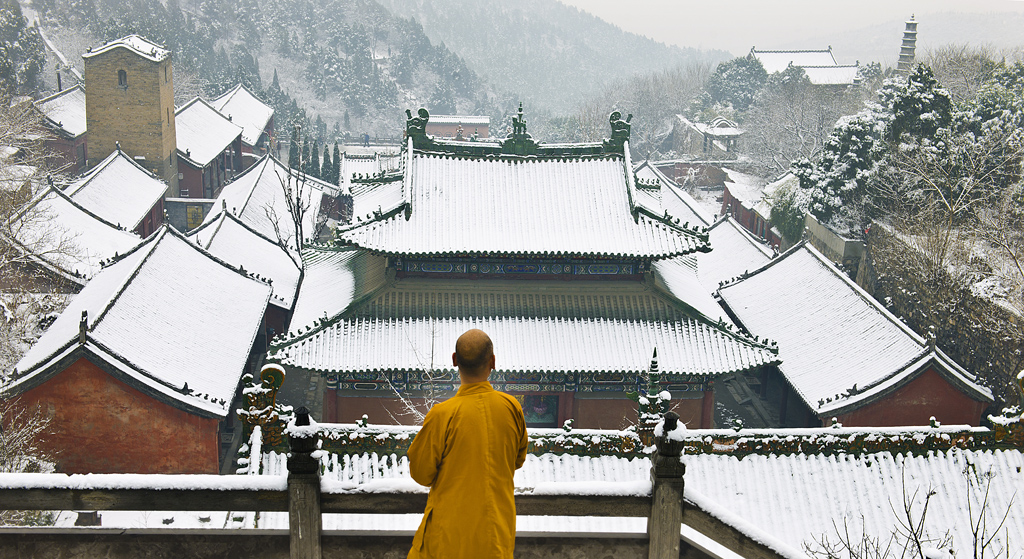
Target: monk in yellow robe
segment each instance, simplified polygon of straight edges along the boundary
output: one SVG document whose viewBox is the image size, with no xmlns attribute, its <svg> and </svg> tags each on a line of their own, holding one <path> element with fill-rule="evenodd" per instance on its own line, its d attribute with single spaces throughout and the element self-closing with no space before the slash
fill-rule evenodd
<svg viewBox="0 0 1024 559">
<path fill-rule="evenodd" d="M 408 451 L 410 471 L 414 481 L 431 488 L 423 517 L 408 555 L 409 559 L 512 559 L 516 527 L 513 475 L 524 463 L 528 440 L 522 407 L 514 397 L 494 390 L 487 379 L 495 364 L 492 341 L 481 330 L 469 330 L 458 339 L 452 363 L 459 369 L 461 387 L 453 398 L 431 407 Z"/>
</svg>

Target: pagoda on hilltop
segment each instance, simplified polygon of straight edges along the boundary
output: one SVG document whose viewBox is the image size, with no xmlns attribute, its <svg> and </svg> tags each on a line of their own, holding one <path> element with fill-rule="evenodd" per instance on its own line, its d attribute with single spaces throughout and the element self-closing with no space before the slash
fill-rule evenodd
<svg viewBox="0 0 1024 559">
<path fill-rule="evenodd" d="M 333 242 L 303 249 L 304 277 L 288 333 L 273 340 L 268 358 L 292 370 L 304 370 L 327 378 L 323 422 L 354 422 L 366 414 L 375 423 L 418 423 L 417 409 L 453 394 L 459 379 L 450 357 L 457 336 L 469 328 L 483 328 L 494 340 L 497 365 L 490 382 L 521 400 L 530 427 L 556 427 L 571 419 L 582 428 L 621 428 L 637 417 L 637 402 L 667 391 L 678 414 L 692 427 L 712 427 L 715 382 L 719 377 L 779 362 L 775 345 L 740 332 L 723 314 L 706 311 L 718 307 L 697 280 L 694 253 L 711 251 L 706 227 L 684 223 L 664 207 L 659 184 L 636 179 L 629 147 L 631 115 L 610 114 L 611 137 L 594 143 L 544 144 L 531 138 L 521 108 L 506 139 L 470 141 L 441 140 L 427 135 L 428 111 L 407 112 L 406 140 L 399 168 L 352 180 L 353 219 L 337 228 Z M 654 263 L 677 261 L 672 277 L 660 277 Z M 659 365 L 651 372 L 654 351 Z"/>
</svg>

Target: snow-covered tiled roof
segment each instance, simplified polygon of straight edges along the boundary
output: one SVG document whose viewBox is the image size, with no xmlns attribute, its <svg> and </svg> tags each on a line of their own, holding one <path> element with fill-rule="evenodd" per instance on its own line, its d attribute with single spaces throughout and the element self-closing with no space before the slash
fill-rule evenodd
<svg viewBox="0 0 1024 559">
<path fill-rule="evenodd" d="M 471 328 L 484 329 L 501 348 L 497 370 L 513 372 L 575 371 L 580 372 L 640 372 L 648 369 L 652 352 L 656 347 L 662 372 L 672 374 L 718 375 L 776 362 L 775 354 L 765 345 L 704 319 L 694 318 L 675 303 L 648 290 L 636 282 L 606 282 L 582 291 L 579 286 L 556 281 L 521 282 L 497 280 L 404 281 L 378 293 L 365 303 L 303 335 L 280 341 L 271 355 L 286 364 L 309 370 L 354 372 L 423 370 L 427 366 L 446 371 L 455 371 L 449 362 L 424 363 L 435 343 L 447 348 L 461 334 Z"/>
<path fill-rule="evenodd" d="M 138 35 L 131 35 L 115 40 L 111 41 L 95 49 L 90 48 L 88 52 L 82 55 L 85 59 L 93 57 L 117 48 L 124 48 L 154 62 L 158 62 L 170 56 L 171 52 L 163 47 Z"/>
<path fill-rule="evenodd" d="M 851 85 L 856 84 L 859 70 L 858 65 L 838 65 L 836 66 L 802 66 L 810 82 L 815 85 Z"/>
<path fill-rule="evenodd" d="M 858 455 L 802 454 L 736 457 L 727 455 L 684 454 L 686 491 L 696 491 L 726 510 L 797 548 L 826 536 L 833 542 L 837 541 L 836 530 L 848 525 L 852 541 L 860 542 L 862 533 L 886 540 L 902 520 L 904 498 L 914 498 L 915 521 L 923 508 L 925 496 L 934 491 L 929 499 L 925 525 L 930 537 L 939 538 L 948 530 L 953 539 L 953 549 L 969 552 L 974 548 L 970 525 L 983 513 L 991 531 L 1008 514 L 999 534 L 1011 535 L 1011 545 L 1019 546 L 1019 535 L 1024 533 L 1024 508 L 1018 504 L 1024 492 L 1024 454 L 1018 449 L 979 451 L 953 449 L 922 454 L 904 455 L 886 452 Z M 970 493 L 967 487 L 968 480 L 975 485 Z M 986 491 L 989 475 L 991 479 L 991 491 Z M 986 497 L 990 500 L 986 508 L 981 503 Z"/>
<path fill-rule="evenodd" d="M 729 280 L 760 268 L 771 260 L 773 251 L 763 243 L 757 240 L 732 217 L 724 217 L 710 227 L 709 234 L 712 247 L 712 252 L 697 255 L 697 274 L 702 284 L 709 290 L 715 291 L 721 282 Z"/>
<path fill-rule="evenodd" d="M 294 308 L 289 330 L 293 332 L 312 325 L 317 319 L 334 318 L 346 310 L 353 304 L 386 284 L 385 258 L 358 249 L 312 246 L 303 249 L 302 257 L 304 270 L 302 282 Z"/>
<path fill-rule="evenodd" d="M 748 331 L 755 335 L 768 335 L 779 343 L 780 371 L 804 402 L 818 414 L 834 414 L 855 409 L 920 374 L 929 363 L 934 364 L 937 371 L 974 399 L 991 401 L 991 391 L 978 385 L 974 376 L 960 368 L 941 352 L 928 347 L 924 340 L 885 309 L 809 244 L 802 243 L 745 278 L 719 288 L 719 295 L 731 312 Z"/>
<path fill-rule="evenodd" d="M 270 120 L 274 114 L 274 109 L 261 101 L 241 83 L 214 100 L 211 105 L 224 115 L 228 116 L 234 123 L 243 126 L 242 139 L 248 146 L 255 146 Z"/>
<path fill-rule="evenodd" d="M 215 219 L 206 223 L 189 233 L 188 237 L 211 254 L 236 267 L 240 266 L 248 273 L 271 280 L 273 291 L 271 303 L 290 311 L 295 301 L 302 274 L 302 270 L 298 263 L 299 255 L 292 250 L 283 248 L 274 240 L 262 235 L 246 225 L 229 212 L 221 211 Z"/>
<path fill-rule="evenodd" d="M 178 157 L 184 159 L 197 168 L 203 168 L 229 148 L 231 143 L 242 134 L 242 127 L 237 125 L 204 100 L 197 97 L 175 111 L 175 129 Z"/>
<path fill-rule="evenodd" d="M 206 253 L 166 225 L 141 245 L 98 273 L 82 290 L 17 365 L 17 380 L 6 388 L 17 393 L 42 383 L 67 365 L 61 361 L 79 352 L 107 365 L 115 377 L 148 394 L 196 414 L 211 417 L 227 416 L 272 292 L 269 285 L 246 276 Z M 80 320 L 87 311 L 87 330 L 84 342 L 80 341 Z"/>
<path fill-rule="evenodd" d="M 475 157 L 415 152 L 408 156 L 403 182 L 391 188 L 401 188 L 402 202 L 392 207 L 383 207 L 367 222 L 362 214 L 356 214 L 354 224 L 336 233 L 341 242 L 381 253 L 426 256 L 465 254 L 513 255 L 528 256 L 662 258 L 707 249 L 703 236 L 675 224 L 673 218 L 655 214 L 641 204 L 627 156 L 532 157 L 502 156 Z"/>
<path fill-rule="evenodd" d="M 488 126 L 490 122 L 490 116 L 460 115 L 430 115 L 428 123 L 441 124 L 468 124 L 473 125 Z"/>
<path fill-rule="evenodd" d="M 55 273 L 80 284 L 100 270 L 101 261 L 119 254 L 125 254 L 142 241 L 138 235 L 104 220 L 75 202 L 54 186 L 40 193 L 14 220 L 8 230 L 15 236 L 14 242 L 29 258 Z"/>
<path fill-rule="evenodd" d="M 768 74 L 785 71 L 789 65 L 802 67 L 809 66 L 836 66 L 837 62 L 832 53 L 831 48 L 822 50 L 757 50 L 752 48 L 750 53 L 761 62 Z"/>
<path fill-rule="evenodd" d="M 762 199 L 766 181 L 757 176 L 722 167 L 722 171 L 726 174 L 727 178 L 725 186 L 735 198 L 739 200 L 751 208 Z"/>
<path fill-rule="evenodd" d="M 69 137 L 76 138 L 86 132 L 86 109 L 84 88 L 79 84 L 50 96 L 39 100 L 34 103 L 37 109 L 44 114 L 51 125 L 57 128 Z"/>
<path fill-rule="evenodd" d="M 86 174 L 72 182 L 64 191 L 76 203 L 107 221 L 131 229 L 136 228 L 165 194 L 167 185 L 120 150 L 118 148 Z"/>
<path fill-rule="evenodd" d="M 656 181 L 661 185 L 660 202 L 664 211 L 674 218 L 678 218 L 683 224 L 706 226 L 710 226 L 714 221 L 711 215 L 688 193 L 649 161 L 645 161 L 639 165 L 635 166 L 635 173 L 638 180 Z"/>
<path fill-rule="evenodd" d="M 693 308 L 705 316 L 713 320 L 720 320 L 732 324 L 731 320 L 711 295 L 712 291 L 699 280 L 698 267 L 699 259 L 691 255 L 655 261 L 652 265 L 656 286 L 668 295 L 676 300 Z M 712 254 L 716 251 L 713 244 Z"/>
<path fill-rule="evenodd" d="M 308 208 L 304 215 L 303 234 L 307 239 L 315 239 L 323 220 L 319 219 L 322 199 L 325 193 L 334 197 L 338 187 L 289 169 L 270 155 L 266 155 L 224 187 L 215 203 L 215 207 L 225 207 L 245 224 L 266 237 L 274 239 L 282 238 L 293 247 L 295 234 L 284 191 L 290 175 L 293 188 L 297 181 L 296 177 L 304 179 L 301 183 L 304 196 L 304 205 Z M 217 219 L 217 214 L 211 213 L 204 220 L 204 224 Z"/>
</svg>

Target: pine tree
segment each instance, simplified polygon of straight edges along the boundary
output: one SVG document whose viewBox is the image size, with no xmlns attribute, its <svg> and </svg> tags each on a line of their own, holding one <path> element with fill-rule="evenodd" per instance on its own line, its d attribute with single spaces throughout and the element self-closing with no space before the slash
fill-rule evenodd
<svg viewBox="0 0 1024 559">
<path fill-rule="evenodd" d="M 314 139 L 311 149 L 310 168 L 308 174 L 316 178 L 320 178 L 322 166 L 321 166 L 318 141 Z"/>
<path fill-rule="evenodd" d="M 301 165 L 299 142 L 299 127 L 295 126 L 292 131 L 289 149 L 289 167 L 292 169 L 299 170 Z"/>
<path fill-rule="evenodd" d="M 333 154 L 333 171 L 331 177 L 331 182 L 337 185 L 341 185 L 340 176 L 340 172 L 341 158 L 339 146 L 336 140 L 334 145 Z"/>
<path fill-rule="evenodd" d="M 350 118 L 348 110 L 346 109 L 344 113 L 344 128 L 347 132 L 351 130 L 350 122 Z"/>
<path fill-rule="evenodd" d="M 329 147 L 325 141 L 323 152 L 323 158 L 319 178 L 326 181 L 331 182 L 333 173 L 333 165 L 330 154 Z"/>
</svg>

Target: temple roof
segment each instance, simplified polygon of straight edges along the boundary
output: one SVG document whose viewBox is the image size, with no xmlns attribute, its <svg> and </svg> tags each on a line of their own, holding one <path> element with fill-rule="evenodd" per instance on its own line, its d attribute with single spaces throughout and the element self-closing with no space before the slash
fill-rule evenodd
<svg viewBox="0 0 1024 559">
<path fill-rule="evenodd" d="M 473 327 L 486 330 L 501 348 L 498 372 L 642 372 L 648 369 L 652 352 L 656 347 L 662 372 L 670 374 L 719 375 L 777 362 L 773 348 L 699 315 L 691 314 L 673 301 L 648 290 L 638 282 L 601 282 L 582 291 L 578 285 L 558 281 L 460 280 L 405 280 L 378 292 L 336 318 L 318 323 L 308 332 L 275 341 L 269 356 L 287 365 L 326 373 L 341 372 L 417 371 L 432 368 L 439 371 L 454 371 L 450 360 L 440 357 L 429 361 L 436 347 L 448 348 L 461 333 Z"/>
<path fill-rule="evenodd" d="M 859 69 L 858 64 L 848 65 L 839 65 L 830 48 L 823 50 L 761 50 L 751 49 L 750 54 L 759 60 L 769 74 L 785 71 L 790 65 L 802 68 L 805 72 L 810 82 L 815 85 L 851 85 L 856 83 Z"/>
<path fill-rule="evenodd" d="M 281 247 L 276 240 L 262 235 L 244 223 L 240 219 L 229 212 L 221 211 L 215 219 L 207 222 L 189 233 L 188 237 L 211 254 L 234 266 L 242 268 L 247 272 L 269 280 L 273 289 L 271 303 L 289 311 L 294 304 L 302 273 L 299 263 L 299 256 L 294 250 Z"/>
<path fill-rule="evenodd" d="M 242 141 L 250 146 L 255 146 L 270 120 L 274 114 L 274 109 L 261 101 L 241 83 L 212 101 L 211 105 L 224 115 L 228 116 L 235 124 L 242 125 Z"/>
<path fill-rule="evenodd" d="M 7 229 L 15 237 L 12 241 L 26 257 L 58 275 L 81 285 L 100 269 L 101 261 L 129 251 L 141 242 L 141 238 L 128 230 L 107 221 L 75 202 L 66 194 L 55 187 L 49 187 L 38 195 L 15 217 Z"/>
<path fill-rule="evenodd" d="M 574 156 L 461 155 L 412 149 L 410 141 L 401 180 L 380 184 L 364 192 L 353 192 L 356 208 L 366 208 L 360 196 L 372 195 L 379 205 L 365 215 L 357 212 L 353 225 L 338 230 L 337 239 L 342 243 L 385 254 L 426 257 L 468 255 L 593 258 L 598 257 L 655 259 L 709 250 L 705 235 L 695 230 L 683 228 L 674 215 L 666 215 L 656 197 L 635 184 L 628 153 Z"/>
<path fill-rule="evenodd" d="M 750 54 L 759 60 L 768 74 L 785 71 L 789 65 L 802 67 L 807 66 L 834 66 L 838 64 L 832 52 L 831 48 L 819 50 L 757 50 L 752 47 Z"/>
<path fill-rule="evenodd" d="M 19 393 L 44 382 L 83 355 L 120 380 L 155 398 L 195 414 L 210 417 L 227 416 L 272 292 L 269 285 L 248 277 L 202 250 L 166 225 L 142 244 L 99 272 L 73 300 L 17 365 L 17 379 L 5 389 Z"/>
<path fill-rule="evenodd" d="M 163 47 L 138 35 L 130 35 L 106 43 L 95 49 L 90 48 L 82 57 L 87 59 L 118 48 L 123 48 L 143 57 L 155 62 L 159 62 L 170 56 L 171 52 Z"/>
<path fill-rule="evenodd" d="M 702 284 L 709 290 L 715 291 L 721 282 L 730 280 L 748 272 L 758 269 L 769 262 L 773 255 L 772 249 L 756 239 L 732 217 L 727 216 L 720 219 L 709 228 L 709 236 L 714 250 L 697 256 L 697 274 Z"/>
<path fill-rule="evenodd" d="M 900 321 L 809 244 L 802 243 L 762 267 L 719 289 L 720 298 L 745 329 L 756 335 L 769 335 L 779 343 L 780 371 L 802 400 L 817 414 L 838 414 L 858 408 L 881 397 L 917 377 L 929 365 L 963 392 L 978 401 L 992 401 L 991 392 L 978 384 L 974 375 L 966 371 Z"/>
<path fill-rule="evenodd" d="M 296 332 L 306 327 L 312 327 L 317 320 L 336 317 L 355 303 L 386 284 L 385 258 L 360 249 L 309 246 L 302 251 L 303 271 L 302 283 L 297 296 L 290 324 L 289 331 Z"/>
<path fill-rule="evenodd" d="M 224 152 L 241 133 L 243 129 L 201 98 L 197 97 L 175 111 L 175 130 L 178 156 L 197 168 L 203 168 Z"/>
<path fill-rule="evenodd" d="M 45 116 L 49 124 L 70 138 L 76 138 L 87 132 L 85 92 L 83 85 L 79 84 L 34 102 L 35 107 Z"/>
<path fill-rule="evenodd" d="M 65 189 L 65 193 L 75 202 L 108 222 L 131 229 L 136 228 L 165 194 L 168 186 L 118 148 L 95 167 L 83 176 L 75 180 Z"/>
<path fill-rule="evenodd" d="M 323 194 L 336 195 L 338 187 L 287 168 L 270 155 L 265 155 L 223 188 L 215 203 L 215 207 L 226 208 L 248 226 L 263 236 L 272 239 L 280 238 L 291 246 L 296 246 L 294 242 L 295 233 L 285 195 L 285 187 L 290 183 L 293 189 L 300 185 L 303 197 L 303 205 L 307 208 L 303 220 L 303 234 L 307 240 L 315 239 L 324 222 L 320 215 Z M 217 219 L 218 214 L 211 212 L 204 220 L 204 224 Z"/>
<path fill-rule="evenodd" d="M 711 215 L 688 193 L 674 181 L 669 178 L 650 161 L 645 161 L 634 167 L 635 176 L 638 181 L 649 182 L 654 181 L 660 185 L 660 203 L 663 211 L 691 226 L 710 226 L 714 221 Z"/>
</svg>

